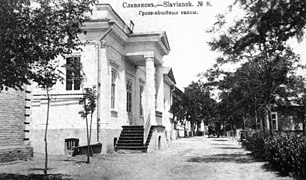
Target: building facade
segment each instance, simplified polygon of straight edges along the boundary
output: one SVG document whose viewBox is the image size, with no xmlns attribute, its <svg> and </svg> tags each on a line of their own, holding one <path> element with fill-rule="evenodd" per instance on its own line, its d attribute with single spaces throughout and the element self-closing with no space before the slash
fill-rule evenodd
<svg viewBox="0 0 306 180">
<path fill-rule="evenodd" d="M 152 126 L 161 126 L 163 127 L 159 137 L 160 142 L 164 142 L 163 147 L 165 147 L 168 140 L 167 133 L 171 133 L 171 118 L 170 107 L 172 102 L 171 95 L 171 88 L 175 85 L 175 80 L 171 69 L 163 67 L 163 57 L 169 53 L 170 49 L 166 33 L 160 32 L 133 33 L 131 26 L 128 26 L 114 10 L 107 4 L 99 4 L 95 6 L 90 21 L 86 23 L 84 29 L 88 33 L 79 36 L 85 44 L 80 52 L 75 52 L 63 58 L 59 58 L 62 65 L 79 66 L 83 68 L 76 68 L 72 70 L 64 67 L 60 70 L 65 73 L 65 81 L 55 85 L 51 91 L 50 115 L 48 136 L 49 150 L 50 154 L 65 154 L 67 150 L 71 150 L 71 143 L 77 143 L 77 145 L 86 145 L 86 131 L 85 120 L 81 118 L 79 112 L 82 108 L 78 101 L 83 96 L 84 88 L 95 88 L 97 92 L 97 107 L 93 117 L 92 134 L 92 143 L 102 142 L 102 153 L 113 152 L 116 141 L 119 137 L 122 130 L 122 126 L 143 126 L 145 139 Z M 46 119 L 47 103 L 46 92 L 38 88 L 33 85 L 33 108 L 30 137 L 35 152 L 43 152 L 43 137 Z M 80 80 L 81 74 L 85 74 L 83 81 Z"/>
</svg>

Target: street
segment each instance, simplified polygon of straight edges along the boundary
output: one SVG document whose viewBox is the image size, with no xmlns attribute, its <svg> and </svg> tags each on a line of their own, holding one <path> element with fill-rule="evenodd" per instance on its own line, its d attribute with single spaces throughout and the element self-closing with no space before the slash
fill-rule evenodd
<svg viewBox="0 0 306 180">
<path fill-rule="evenodd" d="M 201 137 L 184 138 L 171 142 L 166 150 L 159 151 L 152 153 L 136 154 L 119 154 L 117 153 L 92 156 L 90 165 L 85 163 L 86 157 L 84 156 L 73 157 L 61 156 L 50 156 L 49 173 L 52 179 L 106 179 L 184 179 L 211 179 L 215 180 L 222 179 L 244 179 L 266 179 L 292 179 L 292 178 L 279 176 L 277 172 L 273 172 L 267 167 L 266 163 L 257 161 L 247 154 L 250 152 L 243 150 L 240 144 L 232 138 L 209 138 L 201 136 Z M 35 154 L 35 158 L 31 161 L 21 161 L 17 163 L 4 164 L 0 166 L 0 179 L 26 179 L 30 177 L 40 179 L 44 163 L 43 155 Z"/>
</svg>

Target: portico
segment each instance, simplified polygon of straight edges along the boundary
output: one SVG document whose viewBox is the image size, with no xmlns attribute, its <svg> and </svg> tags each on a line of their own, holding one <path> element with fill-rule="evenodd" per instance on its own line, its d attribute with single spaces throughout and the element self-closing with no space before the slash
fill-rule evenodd
<svg viewBox="0 0 306 180">
<path fill-rule="evenodd" d="M 126 54 L 124 59 L 140 67 L 144 67 L 145 73 L 145 109 L 143 123 L 138 125 L 145 125 L 149 123 L 152 125 L 162 125 L 161 118 L 157 117 L 161 116 L 164 109 L 163 77 L 162 65 L 163 63 L 163 56 L 169 54 L 170 49 L 165 32 L 151 32 L 153 33 L 132 34 L 129 38 L 127 45 L 125 47 L 125 54 Z"/>
</svg>

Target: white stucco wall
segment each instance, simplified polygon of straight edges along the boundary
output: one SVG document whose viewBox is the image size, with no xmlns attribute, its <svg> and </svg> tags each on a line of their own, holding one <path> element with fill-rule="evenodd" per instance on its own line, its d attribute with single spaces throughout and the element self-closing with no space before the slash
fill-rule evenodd
<svg viewBox="0 0 306 180">
<path fill-rule="evenodd" d="M 146 76 L 145 59 L 140 59 L 134 60 L 123 58 L 129 54 L 143 54 L 147 52 L 154 53 L 154 61 L 162 64 L 162 56 L 166 53 L 159 50 L 155 45 L 156 37 L 151 36 L 145 37 L 134 37 L 133 41 L 129 41 L 124 44 L 122 36 L 126 36 L 122 31 L 128 32 L 128 28 L 122 30 L 118 30 L 123 24 L 114 12 L 94 12 L 93 19 L 102 19 L 107 16 L 117 23 L 111 31 L 107 21 L 97 21 L 89 23 L 84 27 L 88 33 L 80 35 L 80 39 L 84 42 L 89 42 L 82 47 L 82 51 L 72 53 L 72 56 L 80 56 L 85 75 L 85 79 L 83 83 L 84 88 L 96 86 L 98 95 L 97 108 L 93 118 L 92 143 L 102 142 L 102 152 L 113 152 L 113 138 L 118 138 L 123 125 L 143 125 L 143 117 L 140 116 L 140 84 L 142 84 L 144 89 L 142 102 L 144 114 L 146 110 L 145 106 L 146 104 L 146 88 L 145 84 Z M 79 100 L 82 96 L 83 90 L 67 91 L 65 81 L 56 84 L 50 92 L 52 99 L 50 109 L 49 132 L 49 146 L 53 147 L 50 151 L 51 154 L 63 154 L 64 148 L 64 140 L 67 138 L 80 138 L 80 145 L 86 144 L 86 137 L 85 120 L 80 117 L 79 112 L 82 108 L 79 104 Z M 47 108 L 46 103 L 45 91 L 38 88 L 33 83 L 33 102 L 32 121 L 30 127 L 32 129 L 30 137 L 34 148 L 34 152 L 43 152 L 43 138 Z M 129 78 L 133 80 L 132 122 L 128 120 L 128 115 L 126 111 L 126 79 Z M 169 85 L 165 90 L 165 110 L 163 114 L 165 123 L 166 130 L 171 130 L 171 125 L 169 120 L 170 116 L 169 112 L 171 99 L 169 93 Z M 113 67 L 117 71 L 115 99 L 115 108 L 111 109 L 111 70 Z M 65 64 L 66 60 L 59 56 L 60 66 Z M 65 74 L 65 68 L 61 66 L 60 70 Z M 143 61 L 137 65 L 136 61 Z M 109 7 L 103 10 L 111 10 Z M 140 40 L 135 43 L 135 39 Z"/>
<path fill-rule="evenodd" d="M 98 44 L 92 43 L 85 45 L 82 52 L 77 52 L 73 54 L 81 57 L 81 61 L 83 65 L 83 70 L 85 74 L 84 87 L 96 87 L 99 93 L 99 97 L 101 102 L 98 106 L 93 118 L 93 143 L 99 141 L 103 143 L 107 149 L 103 149 L 104 152 L 111 152 L 113 149 L 113 138 L 118 138 L 123 125 L 129 125 L 129 122 L 126 110 L 126 80 L 127 76 L 134 80 L 133 87 L 133 115 L 134 125 L 142 125 L 143 121 L 139 114 L 139 84 L 145 85 L 145 74 L 144 67 L 137 67 L 126 62 L 123 57 L 119 52 L 124 49 L 115 38 L 107 37 L 107 46 L 99 49 Z M 64 140 L 67 138 L 80 138 L 80 145 L 86 144 L 86 137 L 85 120 L 80 117 L 79 112 L 83 109 L 79 104 L 79 100 L 82 96 L 82 90 L 72 91 L 66 91 L 65 88 L 65 82 L 56 84 L 50 93 L 52 98 L 50 109 L 49 131 L 50 141 L 50 146 L 58 146 L 49 153 L 58 154 L 62 154 L 64 149 Z M 47 107 L 47 101 L 44 95 L 46 92 L 34 86 L 33 91 L 34 96 L 33 103 L 33 116 L 31 124 L 31 136 L 34 152 L 44 152 L 42 147 Z M 114 109 L 111 108 L 111 68 L 117 69 L 116 88 L 116 100 Z M 97 138 L 97 110 L 100 114 L 100 125 L 99 138 Z M 100 65 L 100 88 L 98 88 L 98 64 Z M 118 116 L 113 118 L 110 111 L 115 111 Z M 65 64 L 64 58 L 59 58 L 61 64 Z M 143 93 L 143 104 L 145 106 L 144 97 Z M 61 70 L 65 73 L 65 69 Z M 98 57 L 100 58 L 98 63 Z M 104 132 L 110 132 L 107 134 Z"/>
<path fill-rule="evenodd" d="M 79 113 L 82 109 L 82 107 L 79 103 L 79 101 L 82 96 L 82 90 L 73 90 L 65 91 L 66 84 L 65 80 L 64 82 L 59 82 L 54 86 L 50 92 L 51 96 L 48 130 L 48 140 L 51 154 L 63 154 L 64 150 L 64 140 L 68 138 L 80 138 L 80 145 L 86 145 L 86 121 L 81 117 Z M 33 95 L 32 106 L 32 119 L 30 123 L 30 139 L 32 140 L 32 144 L 35 153 L 40 153 L 44 151 L 43 141 L 46 122 L 47 108 L 47 104 L 46 91 L 38 88 L 33 83 L 32 91 Z M 85 76 L 84 87 L 90 87 L 97 86 L 97 49 L 95 44 L 91 43 L 83 47 L 83 52 L 87 53 L 76 52 L 71 55 L 80 56 Z M 93 121 L 92 128 L 96 129 L 97 125 L 97 110 L 93 116 Z M 97 142 L 96 130 L 92 130 L 92 141 L 93 143 Z M 60 64 L 64 65 L 66 60 L 60 57 Z M 63 67 L 61 69 L 65 76 L 66 71 Z"/>
</svg>

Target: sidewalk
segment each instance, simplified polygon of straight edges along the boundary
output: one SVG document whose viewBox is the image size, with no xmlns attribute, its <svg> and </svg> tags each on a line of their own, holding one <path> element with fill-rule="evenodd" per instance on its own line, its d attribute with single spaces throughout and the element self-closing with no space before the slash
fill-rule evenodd
<svg viewBox="0 0 306 180">
<path fill-rule="evenodd" d="M 216 180 L 221 179 L 242 180 L 249 179 L 278 180 L 293 179 L 288 177 L 280 177 L 275 173 L 265 168 L 265 162 L 258 162 L 248 155 L 248 152 L 241 148 L 238 142 L 230 138 L 207 138 L 203 137 L 196 137 L 179 139 L 170 143 L 170 147 L 165 150 L 153 153 L 135 154 L 116 154 L 118 153 L 92 156 L 90 164 L 85 164 L 86 156 L 71 157 L 61 156 L 54 156 L 50 157 L 49 172 L 52 179 L 118 179 L 159 179 L 163 180 L 174 179 L 180 179 L 184 180 L 191 179 L 211 179 Z M 0 179 L 4 179 L 9 177 L 12 179 L 26 179 L 31 176 L 34 179 L 41 179 L 42 169 L 44 166 L 44 160 L 42 155 L 38 155 L 31 161 L 8 164 L 0 166 Z"/>
</svg>

